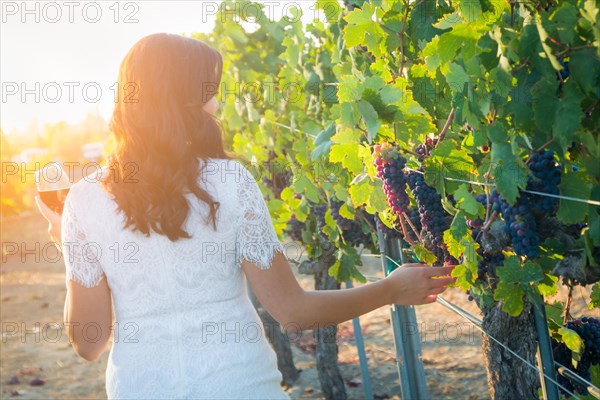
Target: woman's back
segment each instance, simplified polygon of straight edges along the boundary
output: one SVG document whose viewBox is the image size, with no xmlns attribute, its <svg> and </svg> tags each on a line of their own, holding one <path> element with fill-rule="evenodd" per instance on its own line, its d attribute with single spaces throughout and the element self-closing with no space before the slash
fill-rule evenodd
<svg viewBox="0 0 600 400">
<path fill-rule="evenodd" d="M 263 326 L 247 294 L 245 276 L 240 268 L 242 256 L 261 267 L 269 267 L 274 252 L 281 249 L 261 193 L 252 176 L 240 163 L 231 160 L 209 159 L 198 182 L 219 204 L 215 231 L 205 218 L 208 206 L 191 194 L 187 195 L 190 211 L 183 227 L 192 237 L 171 242 L 166 236 L 153 233 L 147 237 L 124 227 L 124 215 L 117 211 L 116 203 L 97 180 L 83 179 L 73 187 L 66 201 L 63 219 L 63 240 L 66 250 L 67 277 L 89 287 L 98 285 L 104 273 L 112 294 L 115 313 L 114 339 L 106 373 L 108 398 L 288 398 L 279 385 L 281 376 L 276 366 L 276 356 L 265 337 Z M 88 340 L 94 340 L 98 328 L 91 326 L 84 330 Z"/>
</svg>

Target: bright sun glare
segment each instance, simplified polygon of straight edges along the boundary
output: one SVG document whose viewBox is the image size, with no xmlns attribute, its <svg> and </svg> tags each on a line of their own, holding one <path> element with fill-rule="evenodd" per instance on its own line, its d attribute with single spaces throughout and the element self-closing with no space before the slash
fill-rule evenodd
<svg viewBox="0 0 600 400">
<path fill-rule="evenodd" d="M 2 1 L 2 18 L 0 40 L 0 79 L 2 83 L 2 98 L 0 114 L 0 126 L 6 134 L 23 133 L 36 134 L 43 124 L 64 121 L 69 124 L 79 123 L 91 113 L 108 120 L 114 105 L 115 83 L 120 62 L 130 47 L 143 36 L 158 32 L 166 32 L 189 35 L 193 32 L 209 32 L 214 25 L 216 9 L 221 2 L 209 1 L 147 1 L 125 2 L 102 1 L 96 2 L 33 2 Z M 295 5 L 303 8 L 302 20 L 307 21 L 314 17 L 313 1 L 265 1 L 267 8 L 265 14 L 279 18 L 286 15 L 292 15 L 291 7 Z"/>
</svg>

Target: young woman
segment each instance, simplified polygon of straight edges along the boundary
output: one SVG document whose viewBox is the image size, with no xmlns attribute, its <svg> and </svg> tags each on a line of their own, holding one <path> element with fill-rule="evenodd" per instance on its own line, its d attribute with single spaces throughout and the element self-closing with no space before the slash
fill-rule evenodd
<svg viewBox="0 0 600 400">
<path fill-rule="evenodd" d="M 40 210 L 48 221 L 50 237 L 61 246 L 65 260 L 67 293 L 63 317 L 75 352 L 87 360 L 95 360 L 103 353 L 114 330 L 114 335 L 106 372 L 106 387 L 108 399 L 215 398 L 288 399 L 281 387 L 275 354 L 264 335 L 263 326 L 246 292 L 246 280 L 261 303 L 282 326 L 296 331 L 340 323 L 388 304 L 412 305 L 430 303 L 455 280 L 449 276 L 453 267 L 434 268 L 416 264 L 404 265 L 379 282 L 345 290 L 304 291 L 296 281 L 275 232 L 266 204 L 253 177 L 242 164 L 230 158 L 224 148 L 220 127 L 214 116 L 217 106 L 215 96 L 222 74 L 222 58 L 218 52 L 200 41 L 171 34 L 151 34 L 133 46 L 121 64 L 118 81 L 121 92 L 109 125 L 119 145 L 99 179 L 84 178 L 72 187 L 66 199 L 63 216 L 54 213 L 36 197 Z"/>
</svg>

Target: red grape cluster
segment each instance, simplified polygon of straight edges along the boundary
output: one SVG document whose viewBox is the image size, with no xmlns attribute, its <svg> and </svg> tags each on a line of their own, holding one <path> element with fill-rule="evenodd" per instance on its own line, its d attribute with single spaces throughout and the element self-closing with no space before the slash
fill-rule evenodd
<svg viewBox="0 0 600 400">
<path fill-rule="evenodd" d="M 388 145 L 376 145 L 374 155 L 377 168 L 377 175 L 383 182 L 384 189 L 389 205 L 396 214 L 399 215 L 407 211 L 410 203 L 410 199 L 406 191 L 406 181 L 403 170 L 406 164 L 406 160 L 399 152 L 397 147 Z"/>
</svg>

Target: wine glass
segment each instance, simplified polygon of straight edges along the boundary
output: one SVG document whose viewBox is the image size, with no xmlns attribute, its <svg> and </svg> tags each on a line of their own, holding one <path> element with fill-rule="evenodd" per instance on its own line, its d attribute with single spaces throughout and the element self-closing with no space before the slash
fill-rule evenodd
<svg viewBox="0 0 600 400">
<path fill-rule="evenodd" d="M 42 201 L 55 212 L 62 215 L 65 200 L 71 186 L 71 182 L 67 174 L 59 164 L 55 162 L 51 162 L 35 172 L 36 187 Z"/>
</svg>

